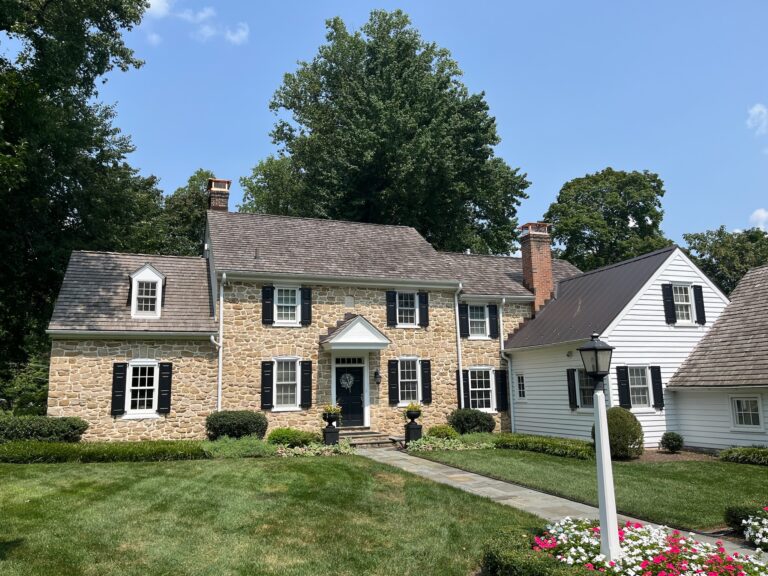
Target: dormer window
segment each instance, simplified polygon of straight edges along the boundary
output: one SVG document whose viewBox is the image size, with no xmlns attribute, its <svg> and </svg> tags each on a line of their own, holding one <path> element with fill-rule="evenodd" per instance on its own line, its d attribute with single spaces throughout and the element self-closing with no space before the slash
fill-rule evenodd
<svg viewBox="0 0 768 576">
<path fill-rule="evenodd" d="M 159 318 L 161 314 L 162 304 L 163 285 L 166 277 L 149 264 L 145 264 L 131 275 L 131 317 L 139 319 L 150 319 Z"/>
</svg>

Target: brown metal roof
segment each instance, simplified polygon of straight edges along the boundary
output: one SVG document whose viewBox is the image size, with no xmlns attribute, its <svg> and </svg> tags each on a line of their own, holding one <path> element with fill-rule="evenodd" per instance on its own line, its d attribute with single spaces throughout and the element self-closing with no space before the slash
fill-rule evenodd
<svg viewBox="0 0 768 576">
<path fill-rule="evenodd" d="M 731 302 L 671 379 L 667 388 L 705 387 L 768 386 L 768 299 L 768 264 L 751 270 L 742 279 L 731 295 Z"/>
<path fill-rule="evenodd" d="M 212 315 L 212 307 L 207 262 L 204 258 L 128 254 L 82 251 L 74 251 L 70 259 L 48 330 L 158 332 L 215 332 L 216 328 Z M 129 299 L 130 275 L 148 262 L 165 277 L 165 291 L 161 317 L 156 319 L 132 319 Z"/>
<path fill-rule="evenodd" d="M 556 290 L 556 298 L 551 301 L 532 319 L 526 321 L 505 343 L 505 349 L 516 349 L 576 341 L 589 338 L 593 332 L 602 333 L 677 247 L 673 245 L 669 247 L 560 281 Z"/>
</svg>

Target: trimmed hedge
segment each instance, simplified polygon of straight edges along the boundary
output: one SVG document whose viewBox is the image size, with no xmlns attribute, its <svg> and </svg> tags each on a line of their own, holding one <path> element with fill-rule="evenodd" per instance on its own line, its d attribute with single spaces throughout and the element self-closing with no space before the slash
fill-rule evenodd
<svg viewBox="0 0 768 576">
<path fill-rule="evenodd" d="M 476 432 L 493 432 L 495 425 L 495 421 L 491 414 L 475 409 L 468 409 L 467 408 L 454 410 L 448 417 L 448 424 L 460 434 L 464 434 Z"/>
<path fill-rule="evenodd" d="M 768 466 L 768 447 L 751 446 L 753 447 L 737 447 L 724 450 L 719 453 L 719 459 L 723 461 L 745 464 L 751 464 L 755 465 Z"/>
<path fill-rule="evenodd" d="M 677 433 L 669 431 L 664 433 L 661 438 L 660 443 L 661 448 L 671 453 L 678 453 L 683 448 L 684 442 L 683 436 Z"/>
<path fill-rule="evenodd" d="M 435 438 L 448 439 L 454 439 L 459 438 L 459 433 L 455 429 L 450 426 L 446 424 L 442 424 L 431 427 L 426 433 L 426 436 Z"/>
<path fill-rule="evenodd" d="M 493 441 L 496 447 L 500 449 L 510 449 L 537 452 L 557 456 L 588 460 L 594 459 L 594 448 L 591 443 L 580 440 L 561 438 L 509 433 L 498 434 Z"/>
<path fill-rule="evenodd" d="M 83 433 L 87 430 L 89 424 L 79 417 L 63 417 L 59 418 L 44 416 L 8 416 L 0 416 L 0 443 L 27 440 L 35 440 L 51 442 L 79 442 Z"/>
<path fill-rule="evenodd" d="M 625 408 L 616 406 L 607 410 L 607 419 L 610 449 L 612 459 L 621 460 L 626 460 L 639 457 L 644 452 L 644 436 L 642 427 L 635 415 Z M 596 438 L 593 424 L 592 429 L 592 439 Z"/>
<path fill-rule="evenodd" d="M 483 557 L 480 575 L 485 576 L 583 576 L 596 574 L 582 567 L 570 565 L 559 561 L 550 554 L 532 550 L 532 544 L 529 537 L 519 536 L 515 538 L 504 538 L 496 540 L 486 547 Z"/>
<path fill-rule="evenodd" d="M 203 442 L 190 440 L 125 442 L 61 443 L 29 440 L 0 444 L 0 462 L 9 463 L 19 463 L 104 462 L 120 462 L 191 460 L 210 458 L 203 447 Z"/>
<path fill-rule="evenodd" d="M 209 439 L 214 440 L 226 436 L 232 438 L 240 438 L 246 436 L 256 436 L 263 439 L 268 426 L 268 422 L 265 413 L 245 410 L 240 411 L 225 411 L 215 412 L 209 415 L 206 419 L 206 431 Z"/>
<path fill-rule="evenodd" d="M 259 458 L 273 456 L 278 452 L 276 447 L 255 436 L 246 436 L 238 439 L 227 437 L 223 437 L 215 441 L 203 442 L 203 447 L 207 455 L 211 458 L 233 459 L 236 458 Z"/>
<path fill-rule="evenodd" d="M 273 430 L 269 435 L 267 439 L 268 443 L 274 445 L 281 445 L 293 448 L 296 447 L 304 447 L 314 443 L 319 443 L 321 438 L 319 434 L 286 427 L 281 427 Z"/>
</svg>

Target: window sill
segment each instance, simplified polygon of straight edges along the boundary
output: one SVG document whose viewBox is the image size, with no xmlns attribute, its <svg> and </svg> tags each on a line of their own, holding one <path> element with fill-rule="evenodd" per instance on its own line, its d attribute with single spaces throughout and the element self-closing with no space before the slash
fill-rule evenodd
<svg viewBox="0 0 768 576">
<path fill-rule="evenodd" d="M 161 415 L 157 413 L 126 413 L 119 418 L 122 420 L 139 420 L 160 419 Z"/>
<path fill-rule="evenodd" d="M 303 410 L 301 407 L 295 406 L 288 406 L 284 407 L 273 407 L 270 412 L 299 412 Z"/>
<path fill-rule="evenodd" d="M 411 404 L 412 403 L 416 403 L 421 404 L 421 400 L 413 400 L 415 401 L 402 402 L 402 401 L 398 403 L 395 407 L 398 408 L 405 408 Z"/>
<path fill-rule="evenodd" d="M 395 328 L 400 329 L 417 329 L 422 327 L 417 324 L 397 324 L 396 323 Z"/>
<path fill-rule="evenodd" d="M 729 432 L 740 433 L 756 433 L 760 434 L 765 433 L 765 427 L 731 427 Z"/>
<path fill-rule="evenodd" d="M 594 408 L 590 407 L 589 408 L 585 407 L 584 408 L 580 407 L 573 411 L 573 412 L 578 415 L 589 416 L 593 416 L 594 414 Z"/>
<path fill-rule="evenodd" d="M 652 407 L 643 407 L 639 408 L 632 408 L 631 411 L 634 414 L 641 414 L 639 415 L 648 414 L 655 414 L 661 412 L 661 411 L 656 409 Z"/>
<path fill-rule="evenodd" d="M 493 340 L 488 336 L 470 336 L 469 335 L 468 340 L 475 341 L 488 341 Z"/>
<path fill-rule="evenodd" d="M 299 322 L 294 323 L 280 322 L 274 322 L 271 326 L 278 327 L 284 327 L 297 328 L 302 326 Z"/>
</svg>

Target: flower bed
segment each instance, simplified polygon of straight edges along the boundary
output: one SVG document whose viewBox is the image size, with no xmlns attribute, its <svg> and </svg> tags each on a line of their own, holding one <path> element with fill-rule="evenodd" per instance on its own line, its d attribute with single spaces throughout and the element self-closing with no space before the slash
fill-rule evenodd
<svg viewBox="0 0 768 576">
<path fill-rule="evenodd" d="M 332 445 L 327 445 L 316 443 L 312 443 L 308 445 L 292 447 L 285 445 L 276 445 L 276 455 L 282 457 L 313 456 L 323 456 L 346 455 L 355 454 L 355 450 L 347 439 L 341 439 L 338 444 Z"/>
<path fill-rule="evenodd" d="M 745 539 L 761 550 L 768 551 L 768 505 L 761 510 L 750 516 L 746 519 L 742 521 L 743 530 Z"/>
<path fill-rule="evenodd" d="M 438 450 L 453 450 L 451 451 L 466 450 L 489 449 L 495 448 L 494 444 L 490 442 L 469 442 L 459 438 L 442 438 L 430 436 L 426 436 L 418 440 L 408 443 L 408 452 L 426 452 Z"/>
<path fill-rule="evenodd" d="M 543 554 L 550 554 L 563 563 L 583 567 L 589 570 L 631 576 L 766 576 L 768 572 L 768 557 L 758 552 L 753 556 L 728 555 L 720 543 L 716 545 L 699 542 L 676 531 L 630 523 L 619 529 L 619 538 L 623 556 L 615 562 L 608 562 L 600 552 L 600 527 L 592 520 L 567 518 L 560 522 L 549 526 L 543 537 L 536 537 L 534 550 Z"/>
</svg>

